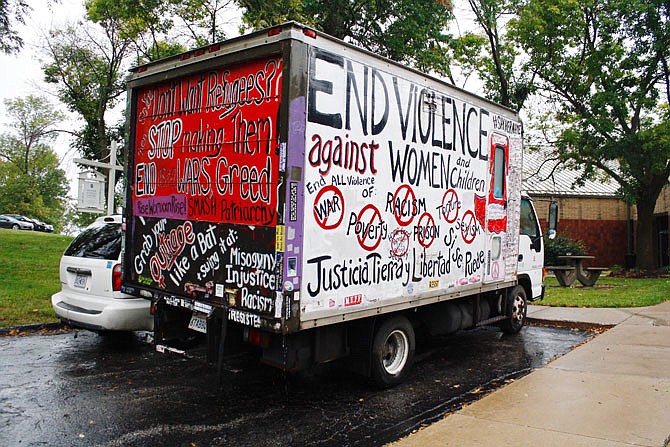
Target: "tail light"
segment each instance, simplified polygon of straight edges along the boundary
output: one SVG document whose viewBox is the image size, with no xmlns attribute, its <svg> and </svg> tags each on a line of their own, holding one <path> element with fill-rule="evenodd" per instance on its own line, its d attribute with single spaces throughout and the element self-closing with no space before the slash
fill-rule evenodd
<svg viewBox="0 0 670 447">
<path fill-rule="evenodd" d="M 544 281 L 546 279 L 547 269 L 544 267 L 543 266 L 542 273 L 542 281 Z"/>
<path fill-rule="evenodd" d="M 121 289 L 121 281 L 122 271 L 121 264 L 117 264 L 113 267 L 112 274 L 112 281 L 113 291 L 120 291 Z"/>
<path fill-rule="evenodd" d="M 254 328 L 245 327 L 243 334 L 243 340 L 249 344 L 255 346 L 266 348 L 269 346 L 269 335 L 266 333 Z"/>
</svg>

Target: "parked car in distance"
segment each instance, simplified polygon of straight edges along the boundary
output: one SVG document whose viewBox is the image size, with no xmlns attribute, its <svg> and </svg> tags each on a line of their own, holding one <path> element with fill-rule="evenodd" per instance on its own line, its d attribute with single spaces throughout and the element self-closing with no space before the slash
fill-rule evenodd
<svg viewBox="0 0 670 447">
<path fill-rule="evenodd" d="M 34 230 L 34 224 L 24 221 L 16 219 L 14 217 L 7 215 L 0 215 L 0 228 L 7 228 L 17 230 Z"/>
<path fill-rule="evenodd" d="M 34 231 L 46 232 L 46 224 L 36 219 L 30 218 L 26 218 L 34 224 Z"/>
<path fill-rule="evenodd" d="M 6 215 L 22 222 L 29 223 L 33 225 L 32 229 L 36 231 L 47 232 L 53 232 L 53 226 L 45 223 L 37 219 L 30 218 L 22 215 L 14 214 L 6 214 Z"/>
<path fill-rule="evenodd" d="M 15 214 L 4 214 L 7 216 L 11 217 L 15 219 L 32 225 L 32 230 L 39 231 L 37 223 L 34 220 L 21 215 Z"/>
<path fill-rule="evenodd" d="M 35 231 L 46 232 L 48 232 L 47 225 L 47 224 L 37 219 L 29 218 L 28 219 L 30 220 L 34 223 L 35 227 Z"/>
<path fill-rule="evenodd" d="M 150 311 L 151 302 L 147 299 L 134 297 L 120 292 L 121 282 L 121 257 L 122 223 L 120 214 L 99 218 L 76 237 L 64 252 L 60 262 L 60 271 L 61 291 L 53 295 L 51 299 L 53 309 L 61 320 L 69 325 L 98 332 L 153 330 L 153 317 Z"/>
</svg>

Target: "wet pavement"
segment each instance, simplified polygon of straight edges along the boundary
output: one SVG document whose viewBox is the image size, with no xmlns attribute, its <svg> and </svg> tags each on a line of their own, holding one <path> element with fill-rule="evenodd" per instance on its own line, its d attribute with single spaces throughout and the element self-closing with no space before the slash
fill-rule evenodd
<svg viewBox="0 0 670 447">
<path fill-rule="evenodd" d="M 223 389 L 217 389 L 215 371 L 202 362 L 174 355 L 156 353 L 142 334 L 111 338 L 84 331 L 59 334 L 0 338 L 0 445 L 102 446 L 317 445 L 380 445 L 396 439 L 482 396 L 488 391 L 520 377 L 569 351 L 592 336 L 592 332 L 573 329 L 531 326 L 515 336 L 505 336 L 496 329 L 479 329 L 432 341 L 423 345 L 409 378 L 404 384 L 390 390 L 379 391 L 334 362 L 300 375 L 287 375 L 259 364 L 255 356 L 245 354 L 226 359 Z"/>
</svg>

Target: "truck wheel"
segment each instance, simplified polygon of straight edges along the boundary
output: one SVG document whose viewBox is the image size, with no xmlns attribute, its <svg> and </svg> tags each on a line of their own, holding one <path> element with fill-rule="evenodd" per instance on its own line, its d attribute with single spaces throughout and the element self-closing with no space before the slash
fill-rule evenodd
<svg viewBox="0 0 670 447">
<path fill-rule="evenodd" d="M 413 361 L 415 346 L 415 336 L 413 328 L 408 319 L 402 316 L 397 316 L 384 321 L 377 330 L 374 337 L 371 354 L 371 374 L 373 382 L 381 388 L 388 388 L 396 385 L 403 381 Z"/>
<path fill-rule="evenodd" d="M 508 293 L 506 308 L 506 313 L 509 317 L 508 319 L 503 321 L 500 326 L 503 332 L 510 334 L 514 334 L 519 332 L 525 323 L 527 311 L 527 299 L 525 290 L 522 286 L 518 285 Z"/>
</svg>

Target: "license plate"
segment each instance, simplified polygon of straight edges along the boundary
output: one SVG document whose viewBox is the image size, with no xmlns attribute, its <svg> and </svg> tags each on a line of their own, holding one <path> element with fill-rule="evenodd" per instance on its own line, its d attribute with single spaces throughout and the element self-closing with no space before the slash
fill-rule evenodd
<svg viewBox="0 0 670 447">
<path fill-rule="evenodd" d="M 198 313 L 193 313 L 189 323 L 188 328 L 202 333 L 207 333 L 207 323 L 206 316 Z"/>
<path fill-rule="evenodd" d="M 87 279 L 87 275 L 81 274 L 82 273 L 77 273 L 75 277 L 74 283 L 74 287 L 81 288 L 86 288 Z"/>
</svg>

